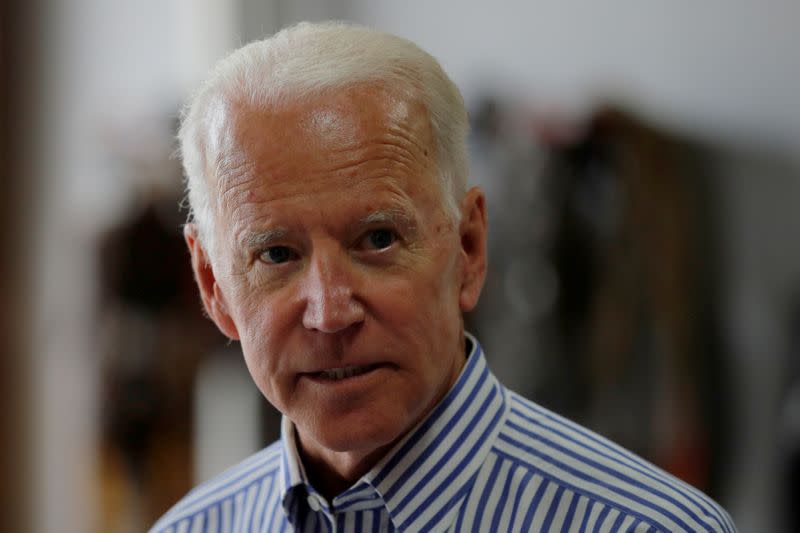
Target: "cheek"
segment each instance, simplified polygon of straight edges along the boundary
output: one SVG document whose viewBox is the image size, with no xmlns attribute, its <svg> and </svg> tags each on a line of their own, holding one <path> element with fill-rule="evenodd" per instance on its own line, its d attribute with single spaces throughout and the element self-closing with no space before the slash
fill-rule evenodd
<svg viewBox="0 0 800 533">
<path fill-rule="evenodd" d="M 280 359 L 275 355 L 281 353 L 281 339 L 286 327 L 281 321 L 283 315 L 279 311 L 277 306 L 265 304 L 262 299 L 256 297 L 252 292 L 248 297 L 239 300 L 235 317 L 236 325 L 240 335 L 240 343 L 248 369 L 263 392 L 266 386 L 274 388 L 269 377 L 279 375 Z"/>
<path fill-rule="evenodd" d="M 288 378 L 289 374 L 283 369 L 285 360 L 281 355 L 287 351 L 286 343 L 281 341 L 269 326 L 259 326 L 259 324 L 269 324 L 271 317 L 265 317 L 266 312 L 258 315 L 251 316 L 252 322 L 248 324 L 247 335 L 241 338 L 241 346 L 247 368 L 254 382 L 263 396 L 280 411 L 284 412 L 293 394 L 292 383 Z"/>
<path fill-rule="evenodd" d="M 276 330 L 280 325 L 281 310 L 282 306 L 279 299 L 261 286 L 252 283 L 248 276 L 241 276 L 236 284 L 234 289 L 235 309 L 234 319 L 241 333 L 243 347 L 262 344 L 269 340 L 267 334 Z"/>
<path fill-rule="evenodd" d="M 459 256 L 447 249 L 441 251 L 441 255 L 431 264 L 430 273 L 425 279 L 425 286 L 418 289 L 418 293 L 431 295 L 431 306 L 437 314 L 446 313 L 442 318 L 452 318 L 452 313 L 459 313 L 458 301 L 460 285 Z"/>
<path fill-rule="evenodd" d="M 400 333 L 408 344 L 415 345 L 423 353 L 427 353 L 432 349 L 442 349 L 441 345 L 452 341 L 454 327 L 457 331 L 460 321 L 459 295 L 452 265 L 446 262 L 431 264 L 428 270 L 394 280 L 384 279 L 374 284 L 375 292 L 381 304 L 373 309 L 377 321 L 393 329 L 395 334 Z"/>
</svg>

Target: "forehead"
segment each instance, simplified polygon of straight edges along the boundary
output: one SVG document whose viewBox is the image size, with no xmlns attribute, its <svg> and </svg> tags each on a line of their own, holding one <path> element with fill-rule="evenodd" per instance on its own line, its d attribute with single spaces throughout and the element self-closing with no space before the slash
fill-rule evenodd
<svg viewBox="0 0 800 533">
<path fill-rule="evenodd" d="M 212 175 L 217 175 L 216 189 L 219 210 L 224 213 L 243 206 L 283 199 L 303 199 L 315 192 L 342 193 L 348 190 L 385 188 L 402 190 L 413 196 L 440 196 L 436 173 L 434 139 L 426 110 L 419 101 L 379 86 L 359 85 L 343 89 L 330 90 L 312 98 L 282 105 L 276 108 L 260 109 L 237 102 L 227 102 L 212 109 L 210 145 L 217 154 Z"/>
<path fill-rule="evenodd" d="M 285 148 L 295 148 L 299 151 L 311 153 L 320 149 L 346 149 L 371 138 L 378 139 L 391 134 L 412 135 L 409 140 L 423 148 L 427 155 L 432 155 L 434 141 L 425 107 L 420 101 L 381 86 L 362 84 L 344 88 L 326 90 L 317 95 L 295 101 L 284 102 L 263 109 L 242 101 L 219 99 L 210 105 L 209 136 L 209 152 L 215 152 L 218 160 L 227 158 L 234 152 L 245 152 L 252 157 L 256 156 L 255 151 L 279 144 Z"/>
</svg>

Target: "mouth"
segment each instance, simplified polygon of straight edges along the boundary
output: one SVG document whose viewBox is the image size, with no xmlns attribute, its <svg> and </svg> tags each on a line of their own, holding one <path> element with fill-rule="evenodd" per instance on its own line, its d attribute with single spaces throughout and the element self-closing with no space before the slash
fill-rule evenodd
<svg viewBox="0 0 800 533">
<path fill-rule="evenodd" d="M 335 382 L 357 377 L 372 371 L 383 365 L 377 364 L 372 364 L 370 365 L 355 365 L 328 369 L 316 372 L 305 374 L 308 376 L 317 380 Z"/>
</svg>

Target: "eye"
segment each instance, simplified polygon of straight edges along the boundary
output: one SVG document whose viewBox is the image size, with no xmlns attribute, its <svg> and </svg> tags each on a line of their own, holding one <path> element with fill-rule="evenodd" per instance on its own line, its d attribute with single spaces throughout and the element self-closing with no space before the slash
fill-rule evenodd
<svg viewBox="0 0 800 533">
<path fill-rule="evenodd" d="M 296 254 L 289 248 L 285 246 L 273 246 L 261 252 L 260 257 L 261 260 L 267 263 L 274 264 L 281 264 L 295 258 Z"/>
<path fill-rule="evenodd" d="M 380 250 L 387 248 L 393 244 L 397 239 L 397 235 L 392 231 L 388 229 L 379 229 L 371 231 L 367 234 L 365 244 L 367 247 Z"/>
</svg>

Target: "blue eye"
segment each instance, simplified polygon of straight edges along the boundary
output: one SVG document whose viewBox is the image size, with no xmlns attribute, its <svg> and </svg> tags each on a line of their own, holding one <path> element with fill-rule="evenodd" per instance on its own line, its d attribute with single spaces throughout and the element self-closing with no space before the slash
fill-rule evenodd
<svg viewBox="0 0 800 533">
<path fill-rule="evenodd" d="M 376 249 L 385 249 L 392 245 L 397 239 L 395 233 L 387 229 L 372 230 L 368 235 L 368 241 L 371 246 Z"/>
<path fill-rule="evenodd" d="M 261 258 L 266 262 L 276 264 L 285 263 L 293 258 L 293 253 L 287 246 L 273 246 L 261 253 Z"/>
</svg>

